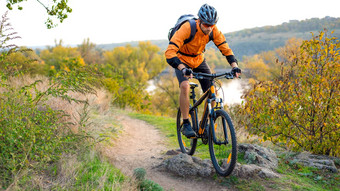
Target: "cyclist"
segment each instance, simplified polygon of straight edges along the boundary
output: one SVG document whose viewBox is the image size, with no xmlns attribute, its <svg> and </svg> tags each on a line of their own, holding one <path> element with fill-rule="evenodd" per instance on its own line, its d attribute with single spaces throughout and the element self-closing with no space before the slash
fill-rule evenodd
<svg viewBox="0 0 340 191">
<path fill-rule="evenodd" d="M 184 23 L 175 33 L 171 39 L 165 54 L 168 64 L 172 66 L 175 70 L 176 75 L 179 82 L 180 92 L 179 102 L 183 120 L 183 128 L 182 133 L 188 138 L 197 136 L 193 130 L 189 121 L 189 92 L 190 88 L 188 79 L 192 77 L 192 71 L 211 74 L 211 70 L 206 61 L 203 54 L 206 45 L 210 39 L 209 35 L 212 31 L 213 41 L 214 43 L 225 57 L 232 68 L 232 71 L 237 78 L 241 73 L 241 71 L 238 67 L 237 61 L 222 32 L 215 26 L 218 20 L 217 12 L 215 8 L 207 4 L 205 4 L 200 7 L 198 14 L 198 20 L 196 20 L 197 31 L 193 39 L 188 43 L 184 45 L 184 40 L 190 36 L 191 32 L 190 23 L 188 22 Z M 203 91 L 204 92 L 210 88 L 210 80 L 199 80 Z"/>
</svg>

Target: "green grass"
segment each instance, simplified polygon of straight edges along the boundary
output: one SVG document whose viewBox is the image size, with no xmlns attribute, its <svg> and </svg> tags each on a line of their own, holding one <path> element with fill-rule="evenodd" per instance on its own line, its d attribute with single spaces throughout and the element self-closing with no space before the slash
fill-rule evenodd
<svg viewBox="0 0 340 191">
<path fill-rule="evenodd" d="M 179 148 L 179 146 L 177 136 L 176 124 L 176 120 L 175 118 L 160 116 L 156 116 L 147 114 L 135 113 L 128 113 L 129 116 L 138 119 L 142 120 L 154 126 L 162 132 L 168 140 L 167 141 L 169 147 L 175 150 Z M 210 159 L 209 150 L 208 145 L 203 144 L 200 139 L 198 142 L 196 150 L 194 155 L 203 159 Z"/>
<path fill-rule="evenodd" d="M 133 175 L 138 183 L 138 186 L 139 190 L 148 191 L 163 191 L 164 189 L 158 184 L 148 179 L 145 179 L 146 174 L 146 170 L 143 168 L 136 168 L 135 170 L 134 168 L 134 173 Z"/>
<path fill-rule="evenodd" d="M 279 165 L 278 172 L 285 175 L 283 178 L 275 180 L 279 183 L 288 185 L 294 190 L 314 190 L 318 191 L 329 190 L 340 190 L 340 173 L 332 173 L 328 171 L 316 169 L 317 168 L 306 167 L 292 163 L 289 163 L 286 159 L 281 159 Z"/>
<path fill-rule="evenodd" d="M 120 189 L 119 185 L 123 183 L 126 178 L 120 171 L 113 166 L 107 161 L 100 159 L 98 153 L 88 153 L 82 157 L 81 161 L 81 165 L 77 171 L 78 176 L 74 177 L 75 181 L 75 185 L 74 189 L 77 190 L 84 190 L 82 189 L 91 190 L 101 189 L 106 190 L 112 190 L 112 188 Z"/>
<path fill-rule="evenodd" d="M 56 190 L 60 189 L 65 190 L 71 189 L 69 190 L 121 190 L 124 183 L 124 181 L 128 181 L 128 178 L 120 172 L 120 170 L 116 168 L 106 160 L 100 157 L 98 153 L 94 150 L 90 150 L 76 156 L 75 155 L 76 159 L 71 157 L 67 159 L 60 165 L 62 169 L 59 169 L 59 171 L 69 172 L 63 176 L 69 177 L 68 184 L 61 182 L 52 189 Z M 70 168 L 70 161 L 72 161 L 73 167 Z"/>
</svg>

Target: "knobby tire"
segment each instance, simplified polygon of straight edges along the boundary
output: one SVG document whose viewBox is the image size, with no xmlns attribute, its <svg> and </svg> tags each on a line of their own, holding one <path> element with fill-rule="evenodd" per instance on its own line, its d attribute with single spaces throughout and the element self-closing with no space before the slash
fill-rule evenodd
<svg viewBox="0 0 340 191">
<path fill-rule="evenodd" d="M 214 143 L 212 134 L 214 130 L 210 127 L 208 142 L 209 144 L 209 149 L 211 160 L 216 171 L 219 175 L 224 176 L 229 176 L 232 172 L 236 164 L 237 158 L 237 142 L 234 127 L 230 118 L 226 111 L 222 110 L 216 110 L 214 116 L 214 127 L 217 140 L 224 141 L 225 139 L 223 127 L 224 126 L 227 133 L 228 143 L 219 145 Z"/>
</svg>

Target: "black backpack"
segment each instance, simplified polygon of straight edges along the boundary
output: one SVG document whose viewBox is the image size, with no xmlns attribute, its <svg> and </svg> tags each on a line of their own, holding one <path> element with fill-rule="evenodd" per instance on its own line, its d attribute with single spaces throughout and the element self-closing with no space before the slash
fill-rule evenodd
<svg viewBox="0 0 340 191">
<path fill-rule="evenodd" d="M 188 21 L 190 24 L 191 28 L 191 32 L 189 38 L 184 40 L 184 44 L 186 44 L 190 42 L 194 37 L 197 31 L 196 26 L 196 22 L 197 18 L 193 15 L 191 14 L 188 14 L 180 16 L 175 25 L 175 26 L 170 29 L 168 35 L 168 39 L 170 42 L 172 37 L 175 33 L 184 23 Z M 211 32 L 209 36 L 209 40 L 213 40 L 213 33 Z"/>
</svg>

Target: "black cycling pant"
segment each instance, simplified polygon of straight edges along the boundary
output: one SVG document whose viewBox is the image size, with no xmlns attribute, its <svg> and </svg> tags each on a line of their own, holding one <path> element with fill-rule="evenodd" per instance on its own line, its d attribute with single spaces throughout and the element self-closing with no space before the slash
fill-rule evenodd
<svg viewBox="0 0 340 191">
<path fill-rule="evenodd" d="M 211 70 L 207 63 L 206 62 L 205 58 L 204 60 L 197 68 L 191 69 L 194 71 L 192 72 L 201 73 L 206 73 L 211 74 Z M 199 80 L 199 81 L 203 92 L 207 91 L 210 88 L 211 84 L 210 80 L 202 79 Z M 186 77 L 184 77 L 182 72 L 176 68 L 175 70 L 177 78 L 180 85 L 183 81 L 187 81 L 190 80 Z M 183 63 L 187 68 L 191 68 L 190 67 Z"/>
</svg>

